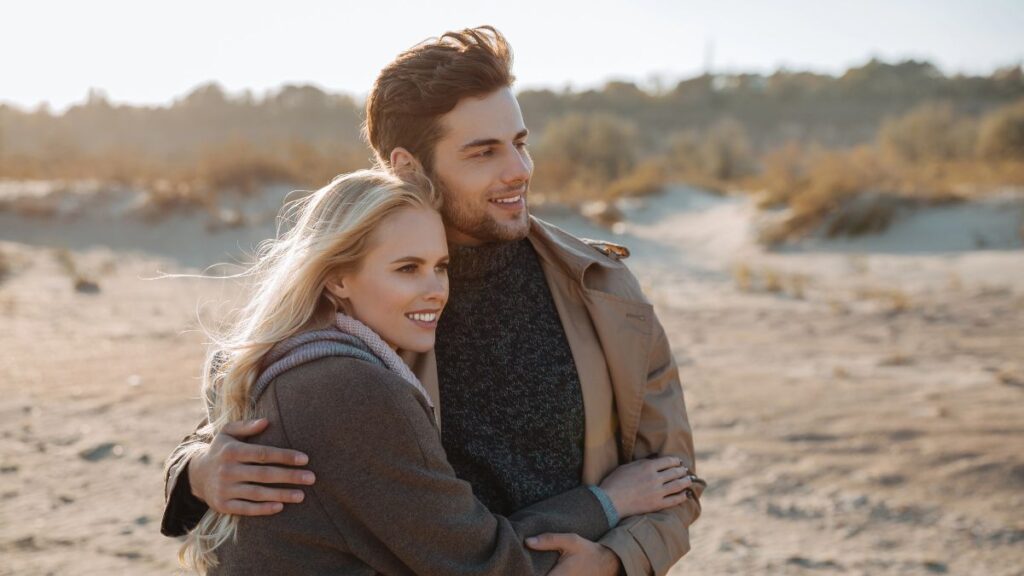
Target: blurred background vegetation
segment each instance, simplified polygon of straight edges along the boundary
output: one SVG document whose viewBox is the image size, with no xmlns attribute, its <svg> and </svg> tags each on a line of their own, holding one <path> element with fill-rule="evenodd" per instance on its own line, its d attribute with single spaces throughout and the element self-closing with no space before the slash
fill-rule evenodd
<svg viewBox="0 0 1024 576">
<path fill-rule="evenodd" d="M 863 213 L 871 218 L 832 222 L 836 233 L 866 231 L 884 222 L 885 201 L 943 202 L 989 194 L 1024 184 L 1024 73 L 1020 66 L 1000 69 L 987 76 L 946 76 L 927 61 L 893 63 L 872 60 L 838 76 L 783 70 L 770 74 L 704 74 L 652 92 L 626 82 L 609 82 L 598 90 L 577 91 L 527 90 L 519 93 L 537 167 L 533 187 L 539 200 L 571 204 L 653 193 L 669 182 L 683 182 L 718 191 L 755 193 L 761 207 L 789 207 L 785 224 L 770 232 L 768 242 L 780 242 L 805 232 L 850 198 L 871 194 Z M 229 94 L 215 83 L 200 86 L 168 107 L 112 105 L 101 91 L 92 91 L 85 102 L 56 115 L 44 106 L 28 111 L 0 104 L 0 179 L 96 180 L 144 189 L 156 207 L 203 205 L 214 208 L 223 193 L 250 195 L 271 182 L 318 188 L 337 174 L 369 165 L 371 154 L 361 140 L 362 101 L 348 95 L 327 93 L 311 85 L 289 85 L 258 97 L 249 92 Z"/>
</svg>

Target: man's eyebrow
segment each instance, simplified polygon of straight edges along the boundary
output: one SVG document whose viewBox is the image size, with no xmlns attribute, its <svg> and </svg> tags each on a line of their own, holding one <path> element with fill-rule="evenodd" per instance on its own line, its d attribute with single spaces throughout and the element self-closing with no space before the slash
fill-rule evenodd
<svg viewBox="0 0 1024 576">
<path fill-rule="evenodd" d="M 460 151 L 463 151 L 472 148 L 495 145 L 500 144 L 500 140 L 496 138 L 481 138 L 468 142 L 460 147 Z M 514 136 L 513 141 L 517 141 L 526 138 L 529 132 L 528 129 L 523 129 Z"/>
</svg>

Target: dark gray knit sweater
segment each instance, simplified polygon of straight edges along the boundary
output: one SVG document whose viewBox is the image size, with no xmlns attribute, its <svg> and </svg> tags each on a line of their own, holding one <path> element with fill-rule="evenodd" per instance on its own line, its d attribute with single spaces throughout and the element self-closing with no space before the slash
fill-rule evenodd
<svg viewBox="0 0 1024 576">
<path fill-rule="evenodd" d="M 451 297 L 438 325 L 436 348 L 441 405 L 443 446 L 457 475 L 471 484 L 475 495 L 494 513 L 507 514 L 580 485 L 583 460 L 584 418 L 582 394 L 574 360 L 538 258 L 529 242 L 525 240 L 469 248 L 452 246 L 450 272 Z"/>
</svg>

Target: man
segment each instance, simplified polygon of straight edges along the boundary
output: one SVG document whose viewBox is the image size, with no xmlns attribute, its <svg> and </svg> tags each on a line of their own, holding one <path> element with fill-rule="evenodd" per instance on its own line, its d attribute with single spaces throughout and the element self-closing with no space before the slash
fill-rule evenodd
<svg viewBox="0 0 1024 576">
<path fill-rule="evenodd" d="M 502 35 L 489 26 L 449 33 L 404 52 L 381 72 L 367 101 L 365 134 L 381 166 L 399 172 L 417 170 L 428 175 L 444 196 L 443 215 L 451 254 L 451 298 L 439 324 L 435 351 L 408 360 L 436 403 L 445 451 L 458 476 L 471 484 L 475 495 L 495 513 L 506 514 L 584 483 L 596 484 L 619 464 L 656 455 L 677 457 L 694 473 L 693 445 L 677 371 L 666 336 L 632 274 L 619 261 L 626 251 L 608 244 L 590 245 L 529 215 L 527 205 L 533 163 L 526 149 L 528 132 L 512 89 L 511 51 Z M 277 513 L 285 503 L 301 502 L 303 492 L 265 484 L 312 484 L 312 472 L 282 466 L 305 466 L 306 458 L 297 452 L 247 444 L 234 439 L 259 433 L 265 422 L 234 423 L 214 440 L 193 434 L 168 459 L 164 533 L 177 536 L 195 524 L 208 505 L 224 513 L 255 515 Z M 661 512 L 627 518 L 595 544 L 573 535 L 545 535 L 529 543 L 532 548 L 563 552 L 552 574 L 664 574 L 689 548 L 688 526 L 700 515 L 699 497 L 705 485 L 698 478 L 684 503 Z"/>
</svg>

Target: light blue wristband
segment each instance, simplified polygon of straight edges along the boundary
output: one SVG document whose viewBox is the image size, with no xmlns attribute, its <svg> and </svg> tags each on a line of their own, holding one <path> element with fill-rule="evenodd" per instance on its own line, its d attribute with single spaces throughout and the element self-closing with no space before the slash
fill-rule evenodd
<svg viewBox="0 0 1024 576">
<path fill-rule="evenodd" d="M 604 512 L 610 528 L 616 527 L 620 520 L 619 515 L 615 507 L 610 498 L 604 490 L 598 486 L 590 485 L 589 489 L 599 501 Z"/>
</svg>

